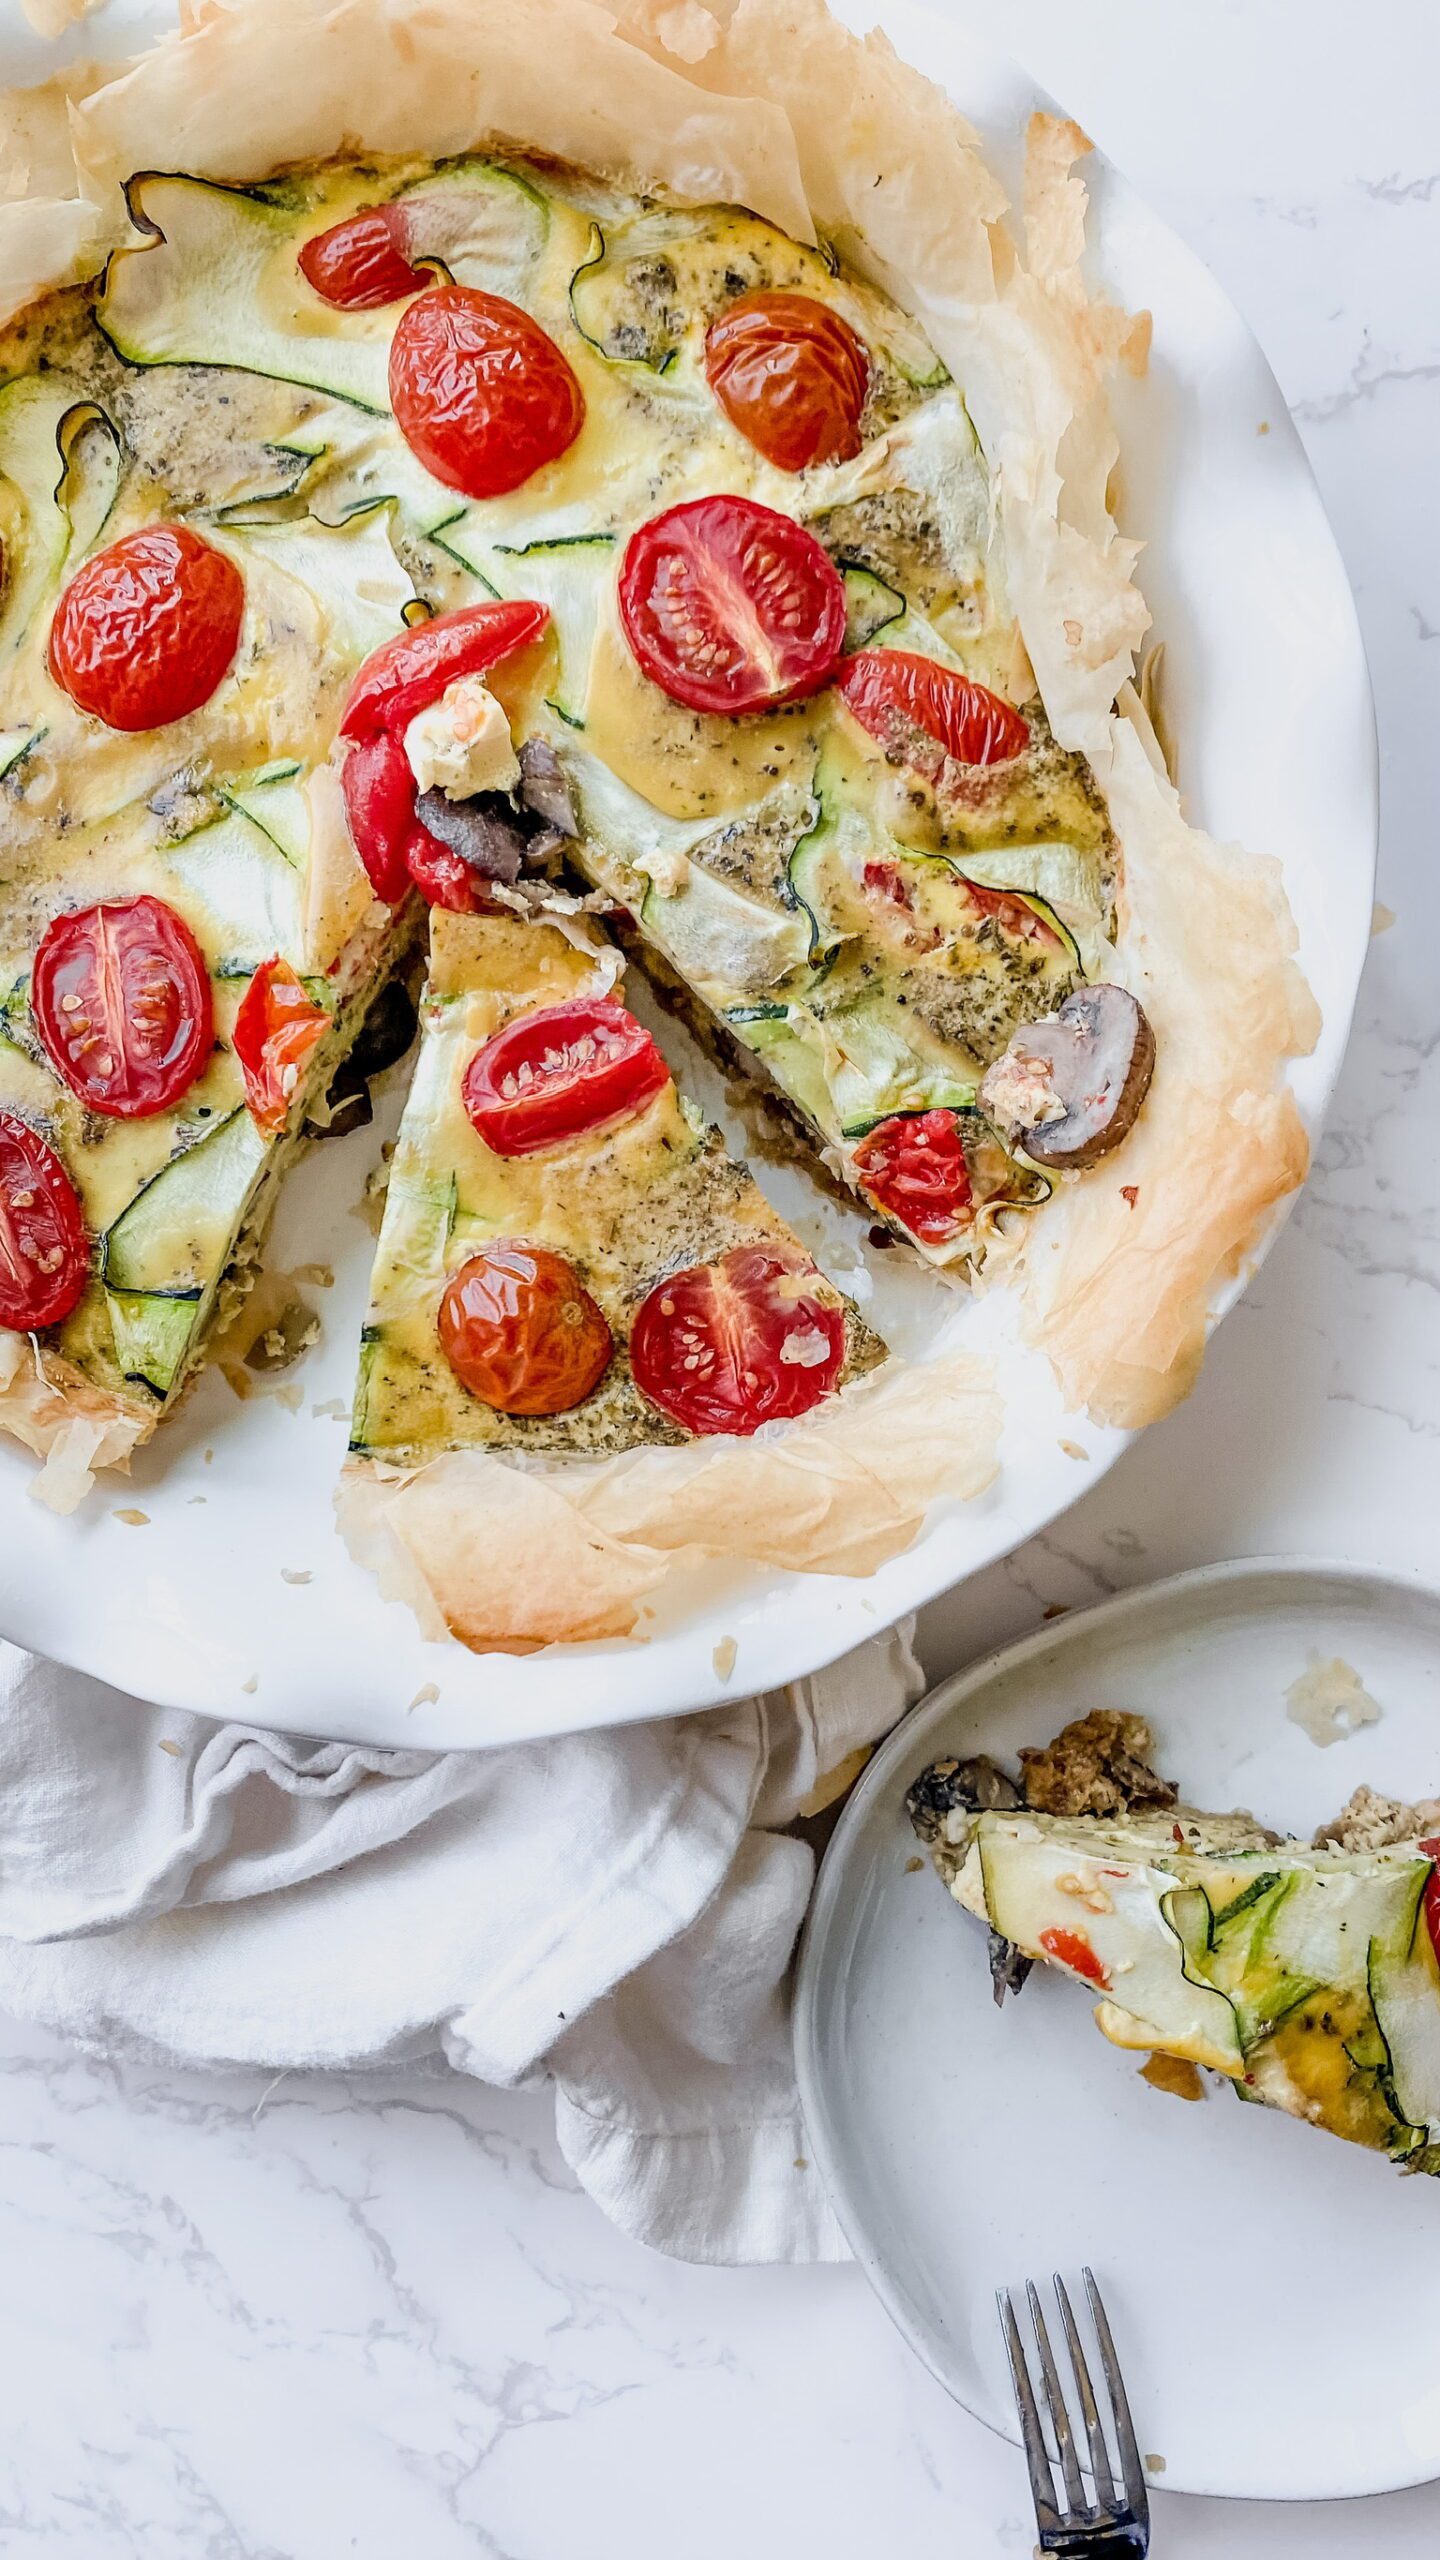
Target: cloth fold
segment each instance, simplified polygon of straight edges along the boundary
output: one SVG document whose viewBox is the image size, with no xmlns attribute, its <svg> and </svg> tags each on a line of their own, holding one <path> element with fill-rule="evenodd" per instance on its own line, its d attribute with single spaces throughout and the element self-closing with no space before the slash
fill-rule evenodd
<svg viewBox="0 0 1440 2560">
<path fill-rule="evenodd" d="M 593 2198 L 621 2228 L 672 2255 L 721 2263 L 844 2257 L 846 2249 L 805 2152 L 790 2056 L 787 1980 L 815 1864 L 805 1841 L 785 1834 L 830 1771 L 889 1729 L 924 1685 L 904 1627 L 807 1680 L 695 1716 L 471 1754 L 386 1750 L 297 1739 L 175 1714 L 0 1644 L 0 2005 L 90 2048 L 199 2067 L 348 2070 L 433 2062 L 502 2086 L 553 2083 L 561 2149 Z"/>
</svg>

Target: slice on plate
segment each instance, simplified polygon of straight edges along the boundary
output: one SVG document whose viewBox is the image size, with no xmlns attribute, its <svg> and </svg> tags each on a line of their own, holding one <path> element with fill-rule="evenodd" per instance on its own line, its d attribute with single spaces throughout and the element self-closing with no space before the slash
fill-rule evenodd
<svg viewBox="0 0 1440 2560">
<path fill-rule="evenodd" d="M 1440 1911 L 1438 1803 L 1405 1807 L 1362 1789 L 1312 1844 L 1276 1835 L 1243 1813 L 1210 1814 L 1187 1807 L 1149 1765 L 1150 1735 L 1141 1718 L 1098 1710 L 1069 1727 L 1046 1750 L 1023 1753 L 1019 1784 L 986 1759 L 939 1760 L 914 1784 L 906 1801 L 912 1822 L 955 1900 L 989 1927 L 996 1999 L 1021 1988 L 1033 1961 L 1050 1963 L 1095 1996 L 1097 2025 L 1115 2046 L 1224 2075 L 1242 2097 L 1282 2110 L 1413 2169 L 1440 2174 Z"/>
<path fill-rule="evenodd" d="M 650 1035 L 620 1001 L 621 956 L 588 917 L 434 914 L 420 1054 L 386 1190 L 340 1515 L 351 1544 L 423 1618 L 482 1649 L 632 1631 L 646 1597 L 680 1556 L 746 1556 L 797 1568 L 862 1571 L 906 1539 L 938 1490 L 971 1491 L 989 1474 L 991 1410 L 974 1364 L 956 1359 L 911 1372 L 895 1362 L 674 1082 Z"/>
</svg>

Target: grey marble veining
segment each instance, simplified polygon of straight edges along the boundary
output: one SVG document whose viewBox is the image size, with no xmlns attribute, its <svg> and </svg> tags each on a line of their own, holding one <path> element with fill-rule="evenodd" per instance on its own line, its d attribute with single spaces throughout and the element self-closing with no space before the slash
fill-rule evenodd
<svg viewBox="0 0 1440 2560">
<path fill-rule="evenodd" d="M 906 2353 L 852 2269 L 721 2273 L 653 2259 L 617 2238 L 576 2190 L 550 2139 L 545 2102 L 445 2081 L 198 2080 L 111 2066 L 0 2024 L 0 2552 L 108 2560 L 722 2560 L 821 2551 L 834 2560 L 913 2550 L 1024 2555 L 1032 2533 L 1016 2459 L 955 2410 Z M 1440 45 L 1431 0 L 1396 0 L 1362 15 L 1338 0 L 1032 0 L 1010 38 L 1210 262 L 1260 332 L 1301 423 L 1359 598 L 1379 704 L 1385 799 L 1380 896 L 1397 921 L 1373 941 L 1352 1049 L 1307 1195 L 1256 1285 L 1217 1338 L 1200 1390 L 1051 1531 L 927 1614 L 923 1644 L 935 1671 L 1065 1605 L 1227 1553 L 1287 1550 L 1396 1561 L 1435 1573 L 1440 1483 L 1440 514 L 1434 498 L 1440 431 Z M 1383 2546 L 1389 2560 L 1419 2560 L 1440 2542 L 1440 2488 L 1357 2509 L 1262 2511 L 1162 2500 L 1156 2550 L 1188 2560 L 1339 2560 Z"/>
</svg>

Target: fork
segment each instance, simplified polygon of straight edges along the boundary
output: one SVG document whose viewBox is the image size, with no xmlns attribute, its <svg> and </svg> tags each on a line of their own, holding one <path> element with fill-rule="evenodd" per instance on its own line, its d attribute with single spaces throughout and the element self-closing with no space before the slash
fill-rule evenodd
<svg viewBox="0 0 1440 2560">
<path fill-rule="evenodd" d="M 1053 2282 L 1088 2450 L 1093 2500 L 1087 2500 L 1072 2424 L 1035 2283 L 1025 2287 L 1039 2364 L 1041 2389 L 1056 2445 L 1055 2458 L 1048 2451 L 1032 2377 L 1010 2293 L 1003 2289 L 996 2295 L 1035 2505 L 1040 2552 L 1081 2560 L 1083 2555 L 1126 2554 L 1140 2560 L 1149 2548 L 1149 2514 L 1144 2474 L 1108 2317 L 1089 2266 L 1082 2270 L 1118 2451 L 1123 2495 L 1118 2495 L 1090 2376 L 1067 2290 L 1058 2273 Z M 1055 2461 L 1063 2488 L 1063 2505 L 1056 2496 Z"/>
</svg>

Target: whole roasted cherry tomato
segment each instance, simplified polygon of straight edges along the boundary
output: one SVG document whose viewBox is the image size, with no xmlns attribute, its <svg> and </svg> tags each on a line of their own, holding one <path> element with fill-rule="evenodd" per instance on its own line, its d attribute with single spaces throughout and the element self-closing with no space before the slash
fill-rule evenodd
<svg viewBox="0 0 1440 2560">
<path fill-rule="evenodd" d="M 302 1068 L 332 1020 L 327 1009 L 313 1000 L 300 977 L 286 960 L 276 955 L 256 969 L 236 1016 L 233 1044 L 243 1075 L 247 1104 L 259 1129 L 274 1136 L 286 1127 Z"/>
<path fill-rule="evenodd" d="M 1112 1977 L 1084 1932 L 1077 1929 L 1057 1927 L 1041 1930 L 1038 1943 L 1047 1954 L 1067 1967 L 1097 1989 L 1108 1989 Z"/>
<path fill-rule="evenodd" d="M 711 1263 L 685 1269 L 651 1289 L 635 1318 L 629 1345 L 634 1380 L 648 1400 L 691 1433 L 749 1436 L 770 1420 L 794 1418 L 819 1402 L 835 1385 L 846 1354 L 843 1310 L 816 1267 L 792 1248 L 742 1244 Z"/>
<path fill-rule="evenodd" d="M 518 305 L 496 295 L 447 284 L 423 294 L 401 315 L 392 344 L 388 377 L 392 409 L 404 438 L 433 477 L 475 499 L 506 494 L 565 452 L 580 432 L 586 409 L 580 385 L 564 355 L 542 326 Z"/>
<path fill-rule="evenodd" d="M 491 1244 L 454 1272 L 442 1296 L 437 1321 L 440 1344 L 453 1371 L 472 1396 L 498 1410 L 517 1415 L 555 1414 L 572 1409 L 594 1391 L 610 1360 L 613 1344 L 608 1321 L 568 1260 L 549 1250 L 518 1241 Z"/>
<path fill-rule="evenodd" d="M 972 1212 L 972 1189 L 955 1112 L 939 1108 L 917 1114 L 898 1115 L 882 1122 L 861 1141 L 852 1159 L 856 1176 L 868 1196 L 922 1242 L 937 1244 L 949 1241 L 968 1223 Z"/>
<path fill-rule="evenodd" d="M 411 884 L 406 862 L 406 842 L 415 823 L 416 784 L 399 736 L 382 729 L 350 746 L 341 777 L 350 835 L 377 896 L 393 906 L 403 899 Z"/>
<path fill-rule="evenodd" d="M 431 280 L 425 271 L 413 267 L 404 254 L 405 226 L 403 211 L 395 204 L 365 209 L 304 242 L 296 262 L 309 285 L 331 306 L 346 309 L 368 309 L 383 306 L 423 288 Z"/>
<path fill-rule="evenodd" d="M 642 671 L 672 698 L 699 712 L 737 714 L 773 708 L 812 694 L 830 680 L 843 648 L 846 608 L 842 579 L 816 537 L 787 516 L 741 496 L 716 495 L 682 503 L 642 525 L 627 545 L 619 586 L 620 614 L 629 645 Z"/>
<path fill-rule="evenodd" d="M 453 680 L 482 672 L 536 640 L 550 618 L 547 605 L 527 600 L 481 602 L 421 621 L 380 645 L 362 664 L 352 684 L 340 724 L 340 735 L 361 740 L 382 729 L 401 732 L 416 714 L 438 700 Z"/>
<path fill-rule="evenodd" d="M 836 682 L 849 710 L 867 732 L 900 760 L 916 764 L 915 748 L 926 741 L 963 764 L 989 765 L 1018 756 L 1029 743 L 1029 727 L 1020 714 L 993 692 L 934 660 L 905 650 L 861 651 L 847 661 Z"/>
<path fill-rule="evenodd" d="M 711 325 L 706 338 L 705 361 L 708 381 L 730 420 L 769 463 L 791 472 L 851 458 L 861 450 L 859 423 L 868 387 L 869 359 L 862 341 L 839 314 L 820 301 L 800 293 L 759 291 L 742 296 Z"/>
<path fill-rule="evenodd" d="M 15 1114 L 0 1108 L 0 1329 L 26 1331 L 59 1323 L 73 1311 L 85 1289 L 89 1265 L 89 1248 L 78 1196 L 59 1158 L 41 1136 Z"/>
<path fill-rule="evenodd" d="M 131 732 L 165 725 L 192 713 L 209 699 L 228 671 L 239 643 L 245 602 L 243 580 L 233 560 L 184 525 L 160 523 L 129 533 L 84 563 L 62 593 L 50 630 L 50 674 L 78 705 L 116 730 Z"/>
<path fill-rule="evenodd" d="M 202 1072 L 214 1043 L 211 986 L 203 956 L 183 919 L 164 902 L 149 894 L 54 917 L 39 946 L 32 972 L 31 1004 L 44 1046 L 59 1075 L 95 1112 L 119 1118 L 148 1117 L 174 1104 Z"/>
<path fill-rule="evenodd" d="M 649 1032 L 615 999 L 581 998 L 524 1014 L 485 1042 L 472 1057 L 462 1086 L 464 1105 L 479 1135 L 495 1154 L 512 1158 L 562 1143 L 577 1134 L 638 1111 L 669 1082 L 669 1071 Z"/>
</svg>

